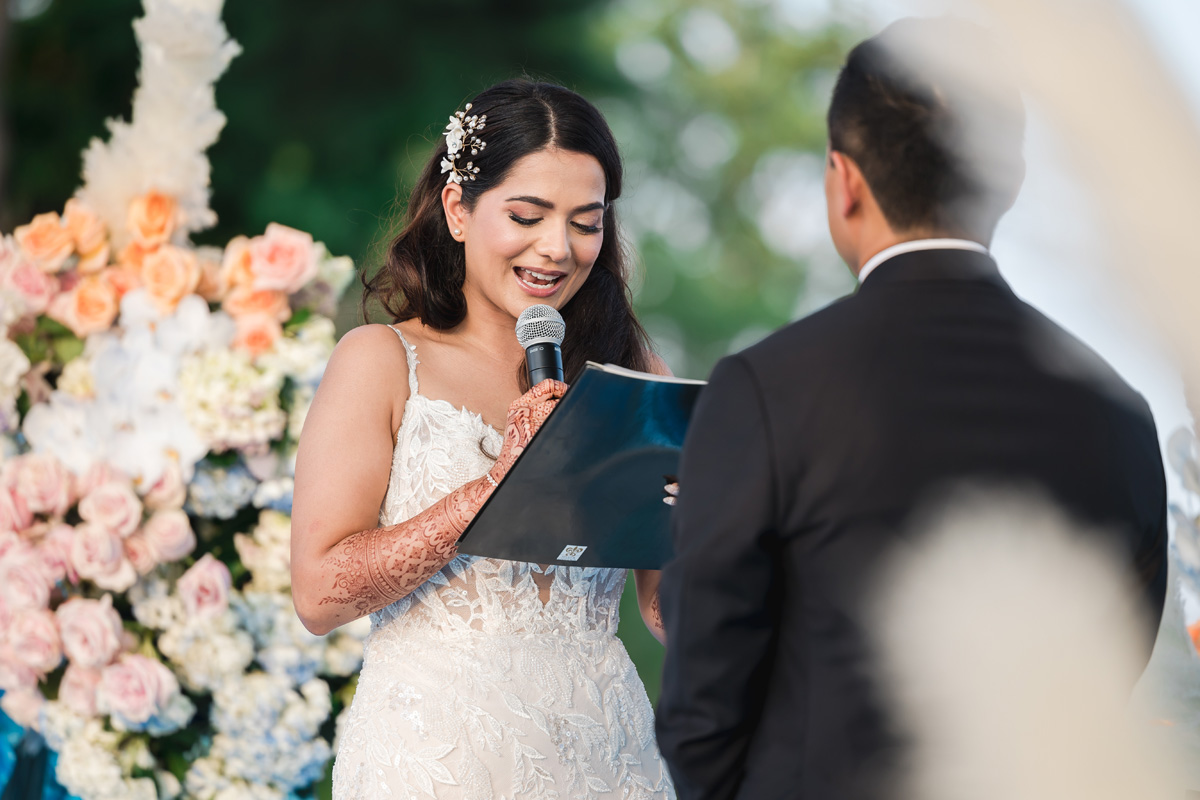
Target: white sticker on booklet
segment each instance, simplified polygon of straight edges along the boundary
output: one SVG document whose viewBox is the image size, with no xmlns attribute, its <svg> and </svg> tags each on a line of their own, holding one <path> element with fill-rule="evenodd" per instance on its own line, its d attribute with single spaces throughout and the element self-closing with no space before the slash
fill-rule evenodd
<svg viewBox="0 0 1200 800">
<path fill-rule="evenodd" d="M 563 561 L 568 561 L 575 562 L 583 555 L 588 546 L 581 546 L 569 545 L 564 548 L 556 560 Z"/>
</svg>

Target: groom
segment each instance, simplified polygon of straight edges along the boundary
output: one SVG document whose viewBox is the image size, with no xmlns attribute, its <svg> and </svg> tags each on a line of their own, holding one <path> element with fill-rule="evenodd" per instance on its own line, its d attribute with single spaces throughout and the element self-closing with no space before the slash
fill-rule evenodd
<svg viewBox="0 0 1200 800">
<path fill-rule="evenodd" d="M 982 31 L 966 22 L 905 19 L 852 50 L 837 82 L 828 115 L 829 149 L 825 177 L 829 227 L 838 252 L 861 282 L 857 293 L 718 363 L 695 412 L 683 454 L 673 528 L 677 556 L 664 570 L 660 592 L 668 640 L 657 734 L 681 800 L 716 798 L 835 800 L 885 797 L 886 764 L 898 749 L 869 673 L 867 622 L 862 606 L 876 568 L 921 506 L 961 480 L 1031 488 L 1050 496 L 1080 521 L 1114 532 L 1147 602 L 1147 655 L 1165 594 L 1166 492 L 1156 432 L 1148 406 L 1102 360 L 1012 293 L 988 250 L 996 224 L 1015 199 L 1025 172 L 1021 149 L 1025 121 L 1018 90 L 1009 85 L 973 86 L 961 79 L 970 72 L 1001 75 L 999 56 Z"/>
</svg>

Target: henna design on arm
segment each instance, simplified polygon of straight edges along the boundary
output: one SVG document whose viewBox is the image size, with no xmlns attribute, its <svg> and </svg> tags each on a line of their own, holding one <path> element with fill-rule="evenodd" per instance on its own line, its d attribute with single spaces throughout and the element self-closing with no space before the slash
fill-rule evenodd
<svg viewBox="0 0 1200 800">
<path fill-rule="evenodd" d="M 328 588 L 317 602 L 318 606 L 326 607 L 327 620 L 335 627 L 385 607 L 410 593 L 440 570 L 457 555 L 456 541 L 495 488 L 486 478 L 479 478 L 464 485 L 413 518 L 396 525 L 361 531 L 348 536 L 329 550 L 321 572 L 333 575 Z M 496 463 L 488 473 L 498 484 L 567 390 L 564 384 L 546 381 L 525 394 L 510 406 L 504 444 Z"/>
</svg>

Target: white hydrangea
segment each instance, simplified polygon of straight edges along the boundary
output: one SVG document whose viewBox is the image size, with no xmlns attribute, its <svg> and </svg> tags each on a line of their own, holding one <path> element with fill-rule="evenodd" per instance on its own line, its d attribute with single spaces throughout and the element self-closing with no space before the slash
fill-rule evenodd
<svg viewBox="0 0 1200 800">
<path fill-rule="evenodd" d="M 56 385 L 58 390 L 78 399 L 84 400 L 93 399 L 96 394 L 95 378 L 90 359 L 83 357 L 79 357 L 70 361 L 65 365 Z"/>
<path fill-rule="evenodd" d="M 56 778 L 71 794 L 84 800 L 157 800 L 159 795 L 154 781 L 146 778 L 131 778 L 127 775 L 135 767 L 147 768 L 153 765 L 153 757 L 143 743 L 133 742 L 118 754 L 121 737 L 105 727 L 101 719 L 80 717 L 60 702 L 51 701 L 44 706 L 42 714 L 43 732 L 49 746 L 59 754 L 56 770 Z"/>
<path fill-rule="evenodd" d="M 371 625 L 369 617 L 362 617 L 337 629 L 326 637 L 327 641 L 320 673 L 324 675 L 347 677 L 357 672 L 361 666 L 363 658 L 363 643 L 370 631 Z"/>
<path fill-rule="evenodd" d="M 16 403 L 21 392 L 20 381 L 32 365 L 19 346 L 6 338 L 0 338 L 0 434 L 15 430 L 18 424 L 18 416 L 16 410 Z"/>
<path fill-rule="evenodd" d="M 334 323 L 326 317 L 316 314 L 300 325 L 290 329 L 282 336 L 277 339 L 271 350 L 259 356 L 257 364 L 267 371 L 280 373 L 299 384 L 315 385 L 320 379 L 336 344 L 336 333 Z"/>
<path fill-rule="evenodd" d="M 135 619 L 144 626 L 160 631 L 182 625 L 186 618 L 185 606 L 177 594 L 172 593 L 170 583 L 160 576 L 151 575 L 138 582 L 127 593 Z"/>
<path fill-rule="evenodd" d="M 264 510 L 260 513 L 258 523 L 250 534 L 236 534 L 234 538 L 235 547 L 243 564 L 251 574 L 252 580 L 246 591 L 263 592 L 286 592 L 291 586 L 290 566 L 291 517 L 287 514 L 272 510 Z"/>
<path fill-rule="evenodd" d="M 298 441 L 305 421 L 315 395 L 315 388 L 308 384 L 297 385 L 293 395 L 292 407 L 288 419 L 288 435 L 291 440 Z"/>
<path fill-rule="evenodd" d="M 208 350 L 185 358 L 180 374 L 184 413 L 191 427 L 217 452 L 233 449 L 255 452 L 265 449 L 273 439 L 279 438 L 285 429 L 288 418 L 278 403 L 283 376 L 277 371 L 256 369 L 247 354 L 232 350 Z"/>
<path fill-rule="evenodd" d="M 172 662 L 174 670 L 185 686 L 194 691 L 210 691 L 244 672 L 255 656 L 254 640 L 246 631 L 239 629 L 236 617 L 230 610 L 210 620 L 191 620 L 168 629 L 158 639 L 159 650 Z"/>
</svg>

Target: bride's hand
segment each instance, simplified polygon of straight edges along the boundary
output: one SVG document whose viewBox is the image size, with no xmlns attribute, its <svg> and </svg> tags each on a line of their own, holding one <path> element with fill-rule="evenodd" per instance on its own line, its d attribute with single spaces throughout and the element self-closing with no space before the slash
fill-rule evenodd
<svg viewBox="0 0 1200 800">
<path fill-rule="evenodd" d="M 567 385 L 557 381 L 548 380 L 540 383 L 510 405 L 508 412 L 504 443 L 496 462 L 488 474 L 497 483 L 504 477 L 568 389 Z"/>
</svg>

